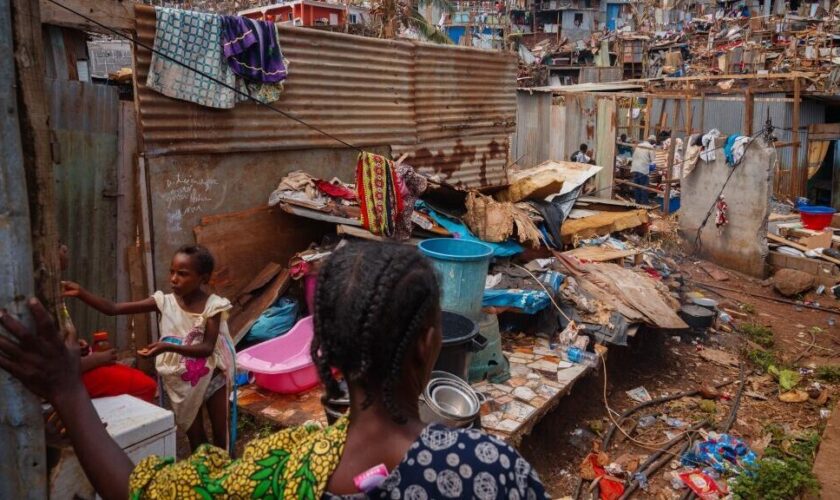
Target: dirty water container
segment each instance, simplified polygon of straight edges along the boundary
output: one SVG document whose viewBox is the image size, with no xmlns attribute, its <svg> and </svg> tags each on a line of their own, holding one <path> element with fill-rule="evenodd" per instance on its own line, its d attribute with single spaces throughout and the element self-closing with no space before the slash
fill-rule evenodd
<svg viewBox="0 0 840 500">
<path fill-rule="evenodd" d="M 442 347 L 434 368 L 457 376 L 463 380 L 468 380 L 470 364 L 474 353 L 482 350 L 487 344 L 487 339 L 479 334 L 479 327 L 476 322 L 460 314 L 444 311 L 442 315 Z"/>
<path fill-rule="evenodd" d="M 418 244 L 419 250 L 430 259 L 437 272 L 441 291 L 441 309 L 461 314 L 475 321 L 480 319 L 481 306 L 487 273 L 493 250 L 490 246 L 480 242 L 446 238 L 427 239 Z"/>
</svg>

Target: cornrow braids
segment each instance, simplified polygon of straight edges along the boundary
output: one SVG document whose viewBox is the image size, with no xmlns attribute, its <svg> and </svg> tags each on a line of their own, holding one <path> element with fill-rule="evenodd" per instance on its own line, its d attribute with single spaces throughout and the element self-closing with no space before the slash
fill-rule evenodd
<svg viewBox="0 0 840 500">
<path fill-rule="evenodd" d="M 338 388 L 332 373 L 333 368 L 339 369 L 347 380 L 357 383 L 365 390 L 364 407 L 372 404 L 376 391 L 381 390 L 382 402 L 396 422 L 404 421 L 395 398 L 395 389 L 400 380 L 406 356 L 421 334 L 437 321 L 439 310 L 439 290 L 435 274 L 430 264 L 415 248 L 403 245 L 362 242 L 345 245 L 326 260 L 319 273 L 315 307 L 315 334 L 312 344 L 312 357 L 331 397 Z"/>
</svg>

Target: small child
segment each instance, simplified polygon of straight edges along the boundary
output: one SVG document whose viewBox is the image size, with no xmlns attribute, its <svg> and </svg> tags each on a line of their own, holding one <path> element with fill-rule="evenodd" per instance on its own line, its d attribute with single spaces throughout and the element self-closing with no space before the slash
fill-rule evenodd
<svg viewBox="0 0 840 500">
<path fill-rule="evenodd" d="M 176 252 L 171 262 L 170 273 L 171 295 L 158 291 L 151 297 L 141 301 L 116 304 L 92 294 L 76 283 L 62 282 L 64 297 L 76 297 L 106 315 L 124 315 L 154 312 L 160 313 L 160 325 L 161 339 L 137 353 L 143 357 L 156 357 L 155 366 L 174 410 L 177 427 L 186 432 L 193 451 L 201 444 L 208 442 L 201 416 L 201 407 L 205 402 L 211 423 L 214 444 L 225 449 L 228 445 L 228 410 L 229 392 L 233 375 L 235 351 L 228 332 L 227 315 L 232 306 L 228 300 L 215 295 L 208 295 L 202 288 L 209 280 L 214 269 L 214 259 L 207 249 L 198 245 L 185 245 Z"/>
</svg>

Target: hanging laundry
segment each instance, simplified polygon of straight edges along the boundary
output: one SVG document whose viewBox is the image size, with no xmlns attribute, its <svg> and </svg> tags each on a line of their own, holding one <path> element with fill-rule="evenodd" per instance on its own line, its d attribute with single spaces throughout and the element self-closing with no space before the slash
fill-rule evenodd
<svg viewBox="0 0 840 500">
<path fill-rule="evenodd" d="M 402 163 L 397 169 L 397 176 L 398 186 L 403 202 L 403 208 L 397 218 L 395 235 L 395 239 L 402 241 L 409 240 L 413 228 L 412 217 L 416 200 L 426 191 L 428 184 L 426 177 L 416 173 L 413 167 Z"/>
<path fill-rule="evenodd" d="M 700 154 L 700 158 L 704 161 L 709 162 L 717 160 L 716 159 L 715 149 L 716 151 L 715 140 L 722 135 L 718 129 L 712 129 L 702 137 L 703 152 Z"/>
<path fill-rule="evenodd" d="M 746 150 L 746 147 L 752 139 L 747 136 L 738 136 L 733 139 L 732 137 L 728 138 L 725 148 L 726 158 L 729 165 L 734 167 L 739 164 Z"/>
<path fill-rule="evenodd" d="M 227 109 L 234 107 L 236 78 L 222 56 L 220 19 L 218 15 L 160 7 L 156 7 L 156 28 L 153 51 L 146 86 L 169 97 L 183 100 L 209 107 Z M 170 58 L 185 64 L 188 68 L 174 62 Z M 200 74 L 189 67 L 202 72 Z"/>
<path fill-rule="evenodd" d="M 715 223 L 717 228 L 720 229 L 725 225 L 728 224 L 728 206 L 723 195 L 721 195 L 718 199 L 715 205 Z"/>
<path fill-rule="evenodd" d="M 397 218 L 403 208 L 403 202 L 394 166 L 394 162 L 376 154 L 363 152 L 359 154 L 356 174 L 357 178 L 356 187 L 361 210 L 362 225 L 373 234 L 391 237 L 395 235 Z"/>
<path fill-rule="evenodd" d="M 280 82 L 286 79 L 287 71 L 274 23 L 259 21 L 239 16 L 221 16 L 221 34 L 222 50 L 228 64 L 233 72 L 251 82 L 271 84 Z"/>
</svg>

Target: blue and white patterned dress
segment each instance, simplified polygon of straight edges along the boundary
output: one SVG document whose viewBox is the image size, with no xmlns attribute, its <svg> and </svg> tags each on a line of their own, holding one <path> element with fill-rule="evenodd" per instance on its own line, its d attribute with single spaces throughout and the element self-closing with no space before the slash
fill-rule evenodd
<svg viewBox="0 0 840 500">
<path fill-rule="evenodd" d="M 549 498 L 535 470 L 510 446 L 498 439 L 478 430 L 465 430 L 451 429 L 438 424 L 432 424 L 424 429 L 419 438 L 413 443 L 400 464 L 389 475 L 379 487 L 367 494 L 341 496 L 326 494 L 324 498 L 330 500 L 354 500 L 364 498 L 419 500 L 447 498 L 457 498 L 529 500 Z"/>
</svg>

